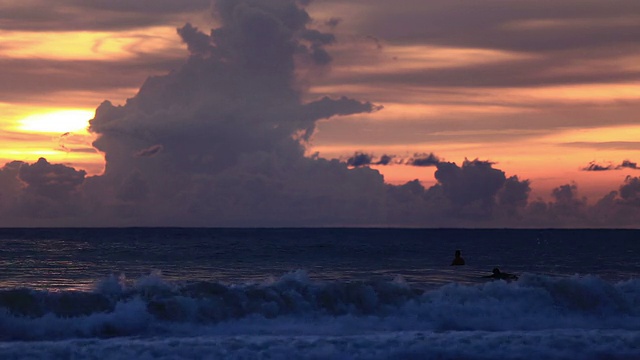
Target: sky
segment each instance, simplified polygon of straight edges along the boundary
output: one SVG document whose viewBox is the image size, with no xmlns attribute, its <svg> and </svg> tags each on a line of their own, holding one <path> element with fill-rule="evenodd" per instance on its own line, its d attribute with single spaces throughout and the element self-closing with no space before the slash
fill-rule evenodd
<svg viewBox="0 0 640 360">
<path fill-rule="evenodd" d="M 626 0 L 609 2 L 586 0 L 459 0 L 181 0 L 59 0 L 53 5 L 43 0 L 0 0 L 0 165 L 0 226 L 399 226 L 422 227 L 637 227 L 640 222 L 640 122 L 640 1 Z"/>
</svg>

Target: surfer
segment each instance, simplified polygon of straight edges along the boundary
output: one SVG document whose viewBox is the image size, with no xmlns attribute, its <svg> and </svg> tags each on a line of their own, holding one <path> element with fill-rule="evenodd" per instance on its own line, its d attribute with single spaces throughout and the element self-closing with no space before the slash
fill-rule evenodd
<svg viewBox="0 0 640 360">
<path fill-rule="evenodd" d="M 488 278 L 506 280 L 517 280 L 518 276 L 514 274 L 501 272 L 498 268 L 494 268 L 492 272 L 492 275 L 484 276 L 484 278 Z"/>
<path fill-rule="evenodd" d="M 461 252 L 460 250 L 456 250 L 455 253 L 455 257 L 450 265 L 453 266 L 465 265 L 465 261 L 464 260 L 461 256 Z"/>
</svg>

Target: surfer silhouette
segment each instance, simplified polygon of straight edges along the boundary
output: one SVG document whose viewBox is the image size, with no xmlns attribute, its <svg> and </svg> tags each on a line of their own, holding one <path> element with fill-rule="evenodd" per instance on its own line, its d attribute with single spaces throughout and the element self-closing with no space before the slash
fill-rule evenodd
<svg viewBox="0 0 640 360">
<path fill-rule="evenodd" d="M 514 274 L 502 272 L 497 267 L 493 269 L 492 274 L 493 275 L 483 276 L 484 278 L 488 278 L 504 280 L 517 280 L 518 276 Z"/>
<path fill-rule="evenodd" d="M 450 265 L 453 266 L 465 265 L 465 261 L 464 260 L 461 256 L 461 252 L 460 250 L 456 250 L 455 253 L 455 257 Z"/>
</svg>

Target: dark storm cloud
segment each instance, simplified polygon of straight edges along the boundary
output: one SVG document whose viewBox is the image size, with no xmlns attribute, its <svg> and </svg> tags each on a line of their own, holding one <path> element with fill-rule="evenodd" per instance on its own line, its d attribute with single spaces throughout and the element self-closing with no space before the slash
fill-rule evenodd
<svg viewBox="0 0 640 360">
<path fill-rule="evenodd" d="M 75 191 L 83 183 L 86 173 L 85 171 L 76 169 L 60 164 L 49 164 L 46 159 L 40 158 L 35 164 L 24 164 L 20 167 L 18 175 L 20 180 L 26 184 L 25 192 L 30 193 L 54 199 L 63 198 Z"/>
<path fill-rule="evenodd" d="M 134 156 L 139 157 L 151 157 L 156 155 L 162 151 L 164 147 L 160 144 L 156 144 L 151 146 L 147 148 L 142 149 L 136 152 L 135 152 Z"/>
<path fill-rule="evenodd" d="M 612 164 L 606 165 L 601 165 L 594 162 L 590 162 L 587 166 L 581 169 L 581 170 L 586 171 L 606 171 L 615 169 L 615 168 Z"/>
<path fill-rule="evenodd" d="M 370 194 L 385 192 L 384 182 L 379 172 L 366 168 L 349 169 L 343 162 L 304 157 L 304 144 L 314 132 L 316 121 L 337 116 L 376 111 L 380 106 L 344 97 L 325 97 L 305 103 L 297 84 L 295 63 L 310 69 L 324 66 L 329 58 L 317 58 L 326 45 L 333 42 L 333 36 L 308 28 L 312 18 L 293 1 L 220 0 L 216 2 L 214 12 L 222 26 L 207 34 L 188 24 L 177 30 L 191 53 L 184 65 L 168 74 L 149 78 L 134 97 L 121 107 L 105 101 L 98 109 L 89 129 L 100 136 L 93 145 L 105 153 L 106 165 L 104 175 L 88 179 L 85 189 L 102 216 L 109 217 L 131 214 L 129 220 L 156 222 L 160 219 L 184 224 L 250 225 L 358 223 L 381 220 L 382 212 Z M 145 154 L 157 149 L 148 144 L 162 144 L 162 156 L 134 156 L 144 149 Z"/>
<path fill-rule="evenodd" d="M 620 198 L 627 202 L 633 202 L 638 205 L 640 205 L 640 178 L 627 176 L 624 183 L 619 190 Z"/>
<path fill-rule="evenodd" d="M 494 205 L 496 195 L 503 186 L 506 180 L 505 173 L 498 169 L 493 168 L 491 162 L 476 159 L 471 161 L 465 160 L 461 166 L 448 162 L 441 162 L 437 164 L 437 169 L 435 173 L 435 177 L 442 188 L 444 195 L 451 201 L 453 205 L 459 207 L 468 205 L 473 203 L 477 203 L 484 208 L 489 208 Z"/>
<path fill-rule="evenodd" d="M 373 165 L 391 165 L 393 160 L 396 156 L 384 154 L 379 158 L 375 158 L 374 155 L 364 153 L 360 152 L 356 152 L 354 155 L 346 160 L 346 165 L 353 167 L 359 167 Z"/>
<path fill-rule="evenodd" d="M 638 169 L 637 164 L 636 162 L 632 162 L 628 160 L 624 160 L 621 164 L 616 167 L 617 168 L 625 168 L 634 169 Z"/>
<path fill-rule="evenodd" d="M 363 153 L 357 153 L 352 157 L 348 158 L 346 162 L 348 166 L 358 167 L 362 166 L 371 165 L 372 161 L 372 155 L 367 154 Z"/>
<path fill-rule="evenodd" d="M 617 191 L 611 191 L 593 204 L 589 205 L 586 198 L 579 196 L 578 188 L 575 183 L 561 185 L 552 191 L 552 201 L 546 203 L 541 200 L 530 202 L 523 213 L 522 223 L 529 226 L 558 227 L 587 227 L 594 228 L 601 227 L 608 228 L 631 227 L 636 228 L 640 218 L 640 177 L 627 176 Z"/>
<path fill-rule="evenodd" d="M 53 222 L 46 223 L 46 226 L 63 226 L 68 224 L 58 220 L 72 218 L 73 224 L 77 224 L 78 216 L 82 216 L 84 205 L 82 199 L 81 186 L 85 180 L 86 172 L 61 164 L 51 164 L 42 157 L 34 164 L 21 164 L 16 177 L 23 183 L 21 190 L 14 195 L 12 202 L 12 206 L 5 221 L 15 226 L 21 224 L 26 218 L 30 226 L 43 226 L 42 219 L 48 219 Z"/>
<path fill-rule="evenodd" d="M 640 178 L 636 177 L 627 176 L 622 184 L 617 191 L 612 191 L 597 202 L 590 210 L 590 220 L 597 225 L 608 227 L 637 227 L 638 222 L 640 222 Z"/>
<path fill-rule="evenodd" d="M 406 208 L 395 206 L 389 211 L 403 211 L 405 219 L 421 214 L 423 222 L 440 224 L 438 226 L 503 226 L 508 223 L 512 226 L 526 226 L 529 220 L 524 215 L 527 210 L 529 194 L 531 190 L 529 180 L 521 180 L 516 176 L 506 177 L 502 170 L 494 168 L 492 162 L 477 160 L 467 160 L 460 166 L 450 162 L 438 162 L 435 175 L 437 183 L 430 188 L 422 191 L 414 184 L 407 183 L 403 186 L 389 189 L 389 196 L 396 201 L 401 201 L 406 206 L 410 206 L 415 210 L 410 211 Z M 412 200 L 406 200 L 410 193 L 414 195 Z"/>
<path fill-rule="evenodd" d="M 380 105 L 375 105 L 369 102 L 362 102 L 342 96 L 338 99 L 332 99 L 326 96 L 318 100 L 305 105 L 304 110 L 307 113 L 314 119 L 322 119 L 337 115 L 349 115 L 366 112 L 366 113 L 380 110 L 384 107 Z"/>
<path fill-rule="evenodd" d="M 117 198 L 124 201 L 139 202 L 144 200 L 147 198 L 148 190 L 147 182 L 146 181 L 141 173 L 136 171 L 128 175 L 123 181 L 120 185 L 117 192 Z"/>
<path fill-rule="evenodd" d="M 13 161 L 4 165 L 0 170 L 0 209 L 3 213 L 8 211 L 15 203 L 18 195 L 22 191 L 24 184 L 18 178 L 18 176 L 20 169 L 25 163 L 21 161 Z"/>
<path fill-rule="evenodd" d="M 524 180 L 520 181 L 517 176 L 511 176 L 505 180 L 502 188 L 498 194 L 498 204 L 512 209 L 526 206 L 531 189 L 529 180 Z"/>
<path fill-rule="evenodd" d="M 213 44 L 211 44 L 211 37 L 201 32 L 195 27 L 188 23 L 182 27 L 178 29 L 178 33 L 182 39 L 188 46 L 188 51 L 192 54 L 205 55 L 211 52 L 214 48 Z"/>
<path fill-rule="evenodd" d="M 577 186 L 574 184 L 565 184 L 553 189 L 552 194 L 557 203 L 570 203 L 574 201 L 576 196 Z"/>
<path fill-rule="evenodd" d="M 432 153 L 415 154 L 414 156 L 406 159 L 399 158 L 398 156 L 385 154 L 377 158 L 373 154 L 369 154 L 360 152 L 357 152 L 346 160 L 347 165 L 355 167 L 373 165 L 384 165 L 401 164 L 409 166 L 423 167 L 436 166 L 442 161 L 437 156 Z"/>
<path fill-rule="evenodd" d="M 308 29 L 301 33 L 301 38 L 310 42 L 311 44 L 320 46 L 321 45 L 328 45 L 333 43 L 337 40 L 334 35 L 330 33 L 323 33 L 317 30 L 313 29 Z"/>
<path fill-rule="evenodd" d="M 386 155 L 382 155 L 376 164 L 379 165 L 387 165 L 391 164 L 395 156 L 391 155 L 388 155 L 384 154 Z"/>
<path fill-rule="evenodd" d="M 564 184 L 552 190 L 552 195 L 555 201 L 551 205 L 549 210 L 551 214 L 551 216 L 557 219 L 561 222 L 567 222 L 576 221 L 575 219 L 583 218 L 583 222 L 586 215 L 587 203 L 587 199 L 578 195 L 578 189 L 576 184 Z"/>
<path fill-rule="evenodd" d="M 637 165 L 638 164 L 629 160 L 623 160 L 622 164 L 616 165 L 611 164 L 605 165 L 598 164 L 595 162 L 591 162 L 585 167 L 580 170 L 587 171 L 607 171 L 611 170 L 632 169 L 638 169 Z"/>
<path fill-rule="evenodd" d="M 551 191 L 551 195 L 553 200 L 546 203 L 541 200 L 537 200 L 530 203 L 523 213 L 523 221 L 531 226 L 542 227 L 594 227 L 601 226 L 603 220 L 597 215 L 596 206 L 590 208 L 587 203 L 587 199 L 579 196 L 577 185 L 574 183 L 561 185 Z"/>
<path fill-rule="evenodd" d="M 416 154 L 411 158 L 407 160 L 406 164 L 409 165 L 422 167 L 435 166 L 439 164 L 441 160 L 437 156 L 432 153 L 427 154 Z"/>
</svg>

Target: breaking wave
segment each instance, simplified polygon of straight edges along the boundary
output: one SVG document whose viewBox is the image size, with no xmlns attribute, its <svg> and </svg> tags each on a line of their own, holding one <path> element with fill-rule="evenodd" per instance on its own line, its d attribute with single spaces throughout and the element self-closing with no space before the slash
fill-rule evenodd
<svg viewBox="0 0 640 360">
<path fill-rule="evenodd" d="M 0 290 L 0 341 L 67 340 L 86 338 L 117 338 L 131 336 L 201 336 L 205 334 L 293 335 L 298 334 L 331 336 L 383 332 L 482 332 L 529 331 L 570 329 L 584 331 L 604 329 L 636 332 L 640 330 L 640 281 L 635 279 L 612 284 L 594 276 L 553 277 L 525 274 L 516 282 L 492 281 L 474 285 L 450 284 L 428 291 L 413 288 L 399 278 L 393 281 L 363 282 L 323 282 L 311 280 L 304 271 L 296 271 L 277 278 L 258 283 L 228 284 L 213 282 L 198 282 L 182 283 L 165 281 L 158 272 L 132 281 L 114 276 L 99 281 L 93 291 L 44 291 L 25 288 Z"/>
</svg>

